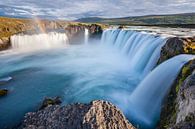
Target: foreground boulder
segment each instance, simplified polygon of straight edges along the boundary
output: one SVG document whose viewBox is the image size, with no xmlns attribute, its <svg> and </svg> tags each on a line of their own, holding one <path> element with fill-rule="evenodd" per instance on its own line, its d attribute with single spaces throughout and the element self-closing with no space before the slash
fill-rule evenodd
<svg viewBox="0 0 195 129">
<path fill-rule="evenodd" d="M 47 107 L 43 110 L 39 110 L 41 111 L 27 113 L 24 120 L 19 128 L 22 129 L 135 129 L 126 119 L 120 110 L 115 106 L 110 103 L 105 101 L 97 100 L 98 101 L 93 101 L 89 104 L 84 104 L 78 103 L 61 107 L 62 106 L 56 105 Z"/>
<path fill-rule="evenodd" d="M 161 118 L 159 126 L 159 128 L 163 129 L 167 128 L 176 129 L 194 129 L 195 127 L 195 59 L 186 64 L 182 69 L 169 94 L 166 99 L 165 103 L 162 109 Z"/>
</svg>

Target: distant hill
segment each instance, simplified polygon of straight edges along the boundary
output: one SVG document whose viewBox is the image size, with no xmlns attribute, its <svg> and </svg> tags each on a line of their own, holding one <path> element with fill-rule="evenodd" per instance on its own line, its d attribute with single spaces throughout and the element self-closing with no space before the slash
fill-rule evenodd
<svg viewBox="0 0 195 129">
<path fill-rule="evenodd" d="M 111 24 L 116 25 L 114 24 L 125 25 L 156 25 L 173 24 L 195 24 L 195 13 L 186 13 L 184 14 L 180 14 L 162 15 L 155 15 L 139 16 L 133 17 L 115 18 L 102 18 L 96 17 L 82 18 L 75 21 L 82 22 L 93 22 L 102 23 Z"/>
</svg>

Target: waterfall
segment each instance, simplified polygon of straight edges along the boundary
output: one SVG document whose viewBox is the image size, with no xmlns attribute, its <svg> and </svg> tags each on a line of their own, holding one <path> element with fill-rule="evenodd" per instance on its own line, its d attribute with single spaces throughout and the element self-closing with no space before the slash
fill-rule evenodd
<svg viewBox="0 0 195 129">
<path fill-rule="evenodd" d="M 21 34 L 19 35 L 15 35 L 11 36 L 11 45 L 13 49 L 28 50 L 26 51 L 37 49 L 52 48 L 56 47 L 63 46 L 67 45 L 68 41 L 68 38 L 66 34 L 64 33 L 51 32 L 49 33 L 44 33 L 29 35 L 25 35 Z"/>
<path fill-rule="evenodd" d="M 166 43 L 166 38 L 164 37 L 159 36 L 145 33 L 144 32 L 140 32 L 128 30 L 113 29 L 109 29 L 104 31 L 102 36 L 101 43 L 113 46 L 121 51 L 124 55 L 128 56 L 128 57 L 130 61 L 130 68 L 128 68 L 132 71 L 135 71 L 139 73 L 140 73 L 140 78 L 142 78 L 148 74 L 155 66 L 160 56 L 161 47 Z"/>
<path fill-rule="evenodd" d="M 118 107 L 120 107 L 131 121 L 133 123 L 136 125 L 139 125 L 139 127 L 148 129 L 150 128 L 154 128 L 159 119 L 160 115 L 161 108 L 162 102 L 164 98 L 168 92 L 172 84 L 176 78 L 180 70 L 184 64 L 193 58 L 195 58 L 195 56 L 189 55 L 185 55 L 185 54 L 174 57 L 170 59 L 158 66 L 154 69 L 160 56 L 161 48 L 166 42 L 167 38 L 161 36 L 148 33 L 128 30 L 110 29 L 104 31 L 102 36 L 101 43 L 110 46 L 112 46 L 120 51 L 124 55 L 129 59 L 129 70 L 134 77 L 138 77 L 139 82 L 135 89 L 131 93 L 118 95 L 116 96 L 120 96 L 120 101 L 116 102 Z"/>
<path fill-rule="evenodd" d="M 85 29 L 84 35 L 85 37 L 84 38 L 85 42 L 84 40 L 85 44 L 88 44 L 89 36 L 89 31 L 86 27 Z"/>
<path fill-rule="evenodd" d="M 170 87 L 176 78 L 180 70 L 184 64 L 195 57 L 194 55 L 187 55 L 183 54 L 172 58 L 166 61 L 153 70 L 151 73 L 147 75 L 144 79 L 137 87 L 130 96 L 128 113 L 130 113 L 130 119 L 131 119 L 137 123 L 138 123 L 145 126 L 144 128 L 149 128 L 154 127 L 159 118 L 161 107 L 162 102 L 164 98 L 168 92 L 170 88 Z"/>
</svg>

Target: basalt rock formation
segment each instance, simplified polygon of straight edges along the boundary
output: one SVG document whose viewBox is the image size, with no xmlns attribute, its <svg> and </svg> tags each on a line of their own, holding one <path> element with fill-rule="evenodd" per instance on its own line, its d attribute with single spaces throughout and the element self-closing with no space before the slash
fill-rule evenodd
<svg viewBox="0 0 195 129">
<path fill-rule="evenodd" d="M 119 109 L 112 104 L 108 102 L 99 100 L 95 101 L 93 101 L 89 104 L 83 104 L 79 103 L 63 106 L 56 105 L 47 107 L 40 111 L 27 113 L 23 122 L 19 128 L 20 129 L 73 129 L 135 129 L 126 119 Z"/>
<path fill-rule="evenodd" d="M 175 37 L 171 37 L 173 38 L 169 38 L 166 42 L 166 43 L 162 48 L 160 58 L 158 62 L 159 64 L 168 59 L 174 56 L 181 54 L 195 54 L 195 37 L 183 38 Z"/>
<path fill-rule="evenodd" d="M 169 128 L 176 129 L 191 129 L 195 128 L 195 59 L 186 64 L 182 69 L 178 77 L 172 87 L 170 91 L 170 92 L 165 100 L 164 106 L 162 108 L 161 117 L 159 127 L 161 129 Z"/>
</svg>

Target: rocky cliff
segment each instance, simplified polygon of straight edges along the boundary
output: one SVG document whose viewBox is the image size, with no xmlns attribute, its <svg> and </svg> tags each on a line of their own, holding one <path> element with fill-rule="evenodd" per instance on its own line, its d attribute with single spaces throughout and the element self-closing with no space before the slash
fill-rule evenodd
<svg viewBox="0 0 195 129">
<path fill-rule="evenodd" d="M 79 103 L 63 106 L 62 107 L 58 105 L 49 106 L 41 110 L 40 111 L 27 113 L 24 120 L 20 126 L 19 129 L 135 129 L 126 119 L 124 115 L 122 113 L 117 107 L 110 103 L 106 101 L 96 100 L 98 101 L 93 101 L 89 104 L 83 104 Z"/>
<path fill-rule="evenodd" d="M 181 54 L 195 54 L 195 37 L 183 38 L 175 37 L 171 37 L 173 38 L 169 38 L 166 42 L 166 43 L 162 48 L 160 58 L 158 62 L 159 64 L 168 59 L 174 56 Z"/>
<path fill-rule="evenodd" d="M 170 128 L 175 129 L 191 129 L 195 128 L 195 59 L 186 64 L 182 69 L 178 77 L 172 87 L 170 91 L 170 92 L 165 100 L 164 106 L 162 108 L 161 117 L 160 121 L 159 126 L 160 129 Z"/>
</svg>

